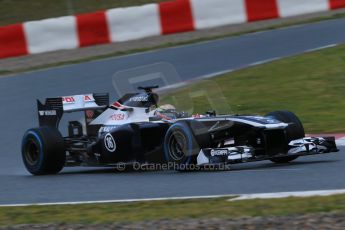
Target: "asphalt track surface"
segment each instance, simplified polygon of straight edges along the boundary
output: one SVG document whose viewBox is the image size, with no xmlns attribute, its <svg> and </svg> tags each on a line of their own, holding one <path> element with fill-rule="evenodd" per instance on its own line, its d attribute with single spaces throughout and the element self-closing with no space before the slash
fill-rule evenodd
<svg viewBox="0 0 345 230">
<path fill-rule="evenodd" d="M 338 153 L 300 158 L 293 163 L 286 165 L 277 165 L 267 161 L 233 166 L 233 171 L 182 173 L 170 171 L 139 172 L 135 171 L 117 172 L 113 169 L 95 168 L 66 168 L 60 175 L 35 177 L 28 174 L 22 163 L 20 153 L 21 138 L 26 129 L 37 126 L 35 98 L 93 92 L 110 92 L 112 98 L 117 99 L 111 81 L 114 73 L 120 70 L 161 62 L 171 63 L 184 81 L 226 70 L 236 69 L 263 62 L 267 60 L 289 56 L 330 45 L 345 43 L 345 19 L 340 19 L 252 34 L 203 43 L 115 58 L 21 74 L 0 79 L 0 118 L 1 134 L 0 157 L 0 204 L 82 201 L 168 197 L 273 192 L 313 190 L 340 189 L 345 188 L 345 174 L 342 173 L 345 167 L 345 147 Z"/>
</svg>

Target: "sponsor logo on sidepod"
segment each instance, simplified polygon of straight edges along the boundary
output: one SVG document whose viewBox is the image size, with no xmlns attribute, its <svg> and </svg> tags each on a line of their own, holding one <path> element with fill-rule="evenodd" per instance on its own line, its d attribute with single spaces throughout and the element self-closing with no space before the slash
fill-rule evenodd
<svg viewBox="0 0 345 230">
<path fill-rule="evenodd" d="M 116 148 L 116 144 L 114 139 L 112 135 L 109 133 L 107 134 L 106 134 L 104 138 L 104 142 L 106 149 L 110 152 L 115 152 Z"/>
</svg>

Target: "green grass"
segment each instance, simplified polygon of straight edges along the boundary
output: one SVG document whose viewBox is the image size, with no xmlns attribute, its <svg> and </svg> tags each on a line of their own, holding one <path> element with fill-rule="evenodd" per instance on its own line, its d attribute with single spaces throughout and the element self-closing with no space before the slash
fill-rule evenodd
<svg viewBox="0 0 345 230">
<path fill-rule="evenodd" d="M 207 199 L 144 202 L 106 204 L 69 205 L 47 206 L 9 207 L 4 207 L 0 208 L 0 226 L 6 226 L 20 224 L 43 223 L 100 223 L 123 222 L 132 222 L 149 220 L 170 219 L 209 218 L 215 217 L 222 218 L 233 218 L 247 216 L 280 216 L 311 213 L 330 212 L 345 212 L 345 195 L 334 195 L 336 196 L 301 198 L 290 198 L 266 200 L 256 200 L 228 202 L 227 198 Z"/>
<path fill-rule="evenodd" d="M 345 46 L 337 46 L 339 47 L 330 48 L 284 59 L 266 64 L 245 69 L 213 78 L 209 80 L 195 83 L 163 96 L 163 103 L 168 103 L 177 104 L 180 109 L 195 113 L 203 113 L 212 107 L 221 113 L 256 114 L 263 115 L 271 111 L 278 110 L 289 110 L 294 112 L 301 118 L 307 133 L 332 132 L 345 132 Z"/>
<path fill-rule="evenodd" d="M 155 3 L 165 1 L 163 0 L 56 0 L 52 1 L 42 0 L 0 0 L 0 26 L 10 24 L 26 21 L 36 20 L 53 17 L 56 17 L 81 13 L 90 12 L 112 8 L 133 6 L 146 4 L 149 3 Z"/>
</svg>

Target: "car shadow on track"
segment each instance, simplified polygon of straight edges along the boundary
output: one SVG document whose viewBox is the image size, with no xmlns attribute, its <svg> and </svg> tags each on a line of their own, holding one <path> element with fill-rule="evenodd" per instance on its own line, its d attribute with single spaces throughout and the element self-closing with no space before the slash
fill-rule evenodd
<svg viewBox="0 0 345 230">
<path fill-rule="evenodd" d="M 231 169 L 233 171 L 258 170 L 267 169 L 292 169 L 290 170 L 296 169 L 300 169 L 299 165 L 300 166 L 303 166 L 321 164 L 326 164 L 340 162 L 337 160 L 333 160 L 329 159 L 327 160 L 322 160 L 302 161 L 296 161 L 288 163 L 274 163 L 267 161 L 248 163 L 250 164 L 241 164 L 233 165 Z"/>
<path fill-rule="evenodd" d="M 108 167 L 106 168 L 102 167 L 98 168 L 78 167 L 73 169 L 73 171 L 63 171 L 60 173 L 58 174 L 64 175 L 83 174 L 117 174 L 115 175 L 123 174 L 142 173 L 153 173 L 169 172 L 169 170 L 141 170 L 133 169 L 133 168 L 129 166 L 124 169 L 119 170 L 114 167 Z"/>
<path fill-rule="evenodd" d="M 320 164 L 326 164 L 340 162 L 337 160 L 333 160 L 329 159 L 327 160 L 298 161 L 287 163 L 283 163 L 279 164 L 275 163 L 272 163 L 268 161 L 257 162 L 238 164 L 230 166 L 230 168 L 226 169 L 216 169 L 214 170 L 204 169 L 188 171 L 163 170 L 145 169 L 135 169 L 132 167 L 128 166 L 124 169 L 120 170 L 112 167 L 107 168 L 101 167 L 103 168 L 91 168 L 81 167 L 75 168 L 71 171 L 62 171 L 59 175 L 68 175 L 99 174 L 116 174 L 114 175 L 141 173 L 153 173 L 157 174 L 165 173 L 163 174 L 170 173 L 206 173 L 204 172 L 210 173 L 238 171 L 255 170 L 259 170 L 268 169 L 266 170 L 275 169 L 291 169 L 292 170 L 297 168 L 298 169 L 302 166 Z"/>
</svg>

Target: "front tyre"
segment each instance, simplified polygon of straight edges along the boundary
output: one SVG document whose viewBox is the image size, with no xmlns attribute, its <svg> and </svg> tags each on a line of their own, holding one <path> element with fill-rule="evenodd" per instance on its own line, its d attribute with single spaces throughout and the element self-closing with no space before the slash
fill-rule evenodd
<svg viewBox="0 0 345 230">
<path fill-rule="evenodd" d="M 60 133 L 56 128 L 50 127 L 41 127 L 39 128 L 30 129 L 23 135 L 22 146 L 22 157 L 24 164 L 26 168 L 31 174 L 36 175 L 56 174 L 61 171 L 64 166 L 66 159 L 65 149 L 64 144 L 64 140 Z"/>
<path fill-rule="evenodd" d="M 182 171 L 189 171 L 193 170 L 192 167 L 196 165 L 197 161 L 197 156 L 200 150 L 200 148 L 189 126 L 184 122 L 179 122 L 172 125 L 168 130 L 165 136 L 164 141 L 164 152 L 165 158 L 167 162 L 171 162 L 175 164 L 174 166 L 178 167 L 177 170 Z"/>
<path fill-rule="evenodd" d="M 275 119 L 285 123 L 289 123 L 289 125 L 286 129 L 286 133 L 288 141 L 289 142 L 293 140 L 300 139 L 305 137 L 305 133 L 304 128 L 301 122 L 297 116 L 293 113 L 289 111 L 275 111 L 266 115 L 267 117 L 271 117 Z M 271 158 L 270 160 L 275 163 L 287 163 L 294 160 L 298 158 L 298 156 L 283 156 L 285 157 L 281 157 Z"/>
</svg>

